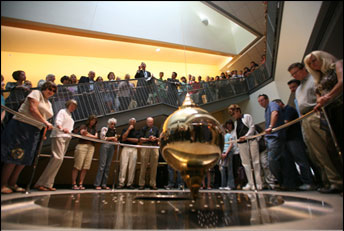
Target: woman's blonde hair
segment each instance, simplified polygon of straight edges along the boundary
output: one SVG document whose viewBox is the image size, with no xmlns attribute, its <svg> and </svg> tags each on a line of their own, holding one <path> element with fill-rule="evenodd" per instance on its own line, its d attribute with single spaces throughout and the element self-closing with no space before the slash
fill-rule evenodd
<svg viewBox="0 0 344 231">
<path fill-rule="evenodd" d="M 304 63 L 307 70 L 314 78 L 316 82 L 319 82 L 321 78 L 328 70 L 337 68 L 336 67 L 336 64 L 337 58 L 336 58 L 332 55 L 324 51 L 316 50 L 317 51 L 313 51 L 307 55 L 304 59 Z M 321 70 L 313 70 L 310 66 L 310 59 L 312 55 L 321 63 Z"/>
</svg>

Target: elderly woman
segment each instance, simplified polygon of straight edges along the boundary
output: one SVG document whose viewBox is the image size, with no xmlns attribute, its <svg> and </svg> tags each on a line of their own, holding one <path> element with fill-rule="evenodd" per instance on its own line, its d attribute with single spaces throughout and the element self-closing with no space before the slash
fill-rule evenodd
<svg viewBox="0 0 344 231">
<path fill-rule="evenodd" d="M 65 103 L 66 108 L 60 110 L 57 114 L 55 121 L 55 126 L 60 130 L 53 130 L 51 134 L 51 144 L 52 154 L 49 162 L 44 171 L 38 180 L 34 188 L 36 188 L 40 191 L 54 191 L 56 190 L 53 186 L 55 178 L 61 166 L 66 152 L 71 139 L 72 138 L 70 134 L 73 129 L 74 125 L 74 121 L 71 113 L 75 110 L 77 106 L 77 102 L 72 99 Z"/>
<path fill-rule="evenodd" d="M 342 153 L 343 151 L 343 100 L 343 60 L 338 60 L 332 55 L 324 51 L 313 51 L 304 58 L 305 67 L 314 78 L 316 85 L 317 104 L 313 109 L 318 110 L 325 105 L 327 105 L 325 109 L 329 119 L 330 124 L 332 127 Z M 325 169 L 325 173 L 333 175 L 337 175 L 338 180 L 335 182 L 330 180 L 331 185 L 328 190 L 322 190 L 322 192 L 337 192 L 343 190 L 342 177 L 342 166 L 337 167 L 337 169 L 333 168 L 330 172 L 329 164 L 321 163 Z M 324 126 L 325 131 L 328 126 Z M 341 162 L 339 161 L 334 161 L 333 163 Z M 322 113 L 321 117 L 325 115 Z M 324 118 L 321 120 L 325 121 Z"/>
<path fill-rule="evenodd" d="M 94 183 L 95 189 L 99 190 L 102 189 L 110 189 L 107 185 L 107 181 L 111 164 L 115 149 L 115 145 L 111 144 L 108 144 L 102 143 L 100 149 L 99 165 L 95 181 Z M 115 118 L 110 118 L 108 121 L 108 126 L 101 129 L 100 135 L 100 139 L 107 141 L 113 142 L 117 142 L 116 132 L 116 128 L 115 128 L 117 121 Z"/>
<path fill-rule="evenodd" d="M 72 171 L 72 189 L 75 190 L 80 190 L 78 189 L 84 190 L 83 182 L 87 172 L 90 169 L 95 149 L 95 145 L 93 141 L 91 141 L 84 139 L 79 139 L 79 143 L 77 145 L 75 149 L 74 156 L 74 165 Z M 97 117 L 94 115 L 90 115 L 86 123 L 80 126 L 80 135 L 84 136 L 97 139 L 98 135 L 96 127 L 97 121 Z M 79 186 L 77 186 L 76 181 L 79 172 L 80 170 Z"/>
<path fill-rule="evenodd" d="M 34 159 L 36 151 L 40 138 L 40 134 L 43 127 L 46 126 L 49 131 L 54 126 L 47 120 L 53 117 L 53 110 L 49 98 L 54 95 L 57 89 L 56 85 L 51 82 L 47 82 L 42 85 L 41 90 L 34 90 L 28 95 L 18 111 L 24 116 L 19 116 L 15 115 L 9 122 L 1 136 L 1 160 L 4 164 L 2 169 L 1 188 L 1 192 L 6 194 L 11 193 L 14 191 L 19 192 L 26 191 L 16 184 L 18 177 L 21 172 L 26 165 L 31 165 Z"/>
</svg>

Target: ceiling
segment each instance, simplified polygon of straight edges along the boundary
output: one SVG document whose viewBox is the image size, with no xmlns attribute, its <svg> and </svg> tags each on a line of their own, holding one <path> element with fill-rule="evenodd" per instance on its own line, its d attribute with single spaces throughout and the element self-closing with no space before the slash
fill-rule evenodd
<svg viewBox="0 0 344 231">
<path fill-rule="evenodd" d="M 32 30 L 32 28 L 21 25 L 21 28 L 13 27 L 9 24 L 2 23 L 1 30 L 1 43 L 2 51 L 21 52 L 47 54 L 78 56 L 87 56 L 109 58 L 134 59 L 138 57 L 144 60 L 156 60 L 170 62 L 182 62 L 213 65 L 218 66 L 221 71 L 226 70 L 230 65 L 230 69 L 240 69 L 239 66 L 246 66 L 253 60 L 259 63 L 260 55 L 264 52 L 265 46 L 264 39 L 253 44 L 238 55 L 232 57 L 222 54 L 210 54 L 203 51 L 195 51 L 183 49 L 175 49 L 175 47 L 145 43 L 141 44 L 118 39 L 107 39 L 91 36 L 78 36 L 65 33 L 55 32 L 50 32 L 39 30 Z M 208 1 L 203 3 L 223 15 L 232 19 L 238 24 L 258 34 L 260 38 L 264 38 L 265 30 L 265 4 L 261 1 Z M 229 63 L 232 58 L 235 62 Z"/>
<path fill-rule="evenodd" d="M 205 4 L 223 14 L 231 18 L 236 22 L 244 27 L 247 26 L 261 34 L 262 38 L 255 44 L 254 44 L 248 49 L 244 52 L 233 58 L 232 62 L 228 63 L 226 66 L 221 69 L 221 71 L 232 70 L 242 70 L 245 66 L 249 66 L 250 61 L 254 61 L 259 64 L 261 59 L 261 55 L 265 54 L 266 44 L 265 46 L 266 24 L 266 19 L 265 14 L 267 10 L 266 5 L 264 1 L 206 1 Z"/>
</svg>

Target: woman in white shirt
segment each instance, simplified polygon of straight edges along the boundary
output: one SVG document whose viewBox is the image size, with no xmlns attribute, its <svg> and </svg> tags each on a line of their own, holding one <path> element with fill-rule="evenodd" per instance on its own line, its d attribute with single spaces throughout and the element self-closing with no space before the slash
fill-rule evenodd
<svg viewBox="0 0 344 231">
<path fill-rule="evenodd" d="M 55 178 L 62 164 L 64 157 L 69 145 L 71 138 L 72 138 L 70 134 L 73 129 L 74 125 L 74 121 L 71 114 L 77 107 L 77 101 L 71 99 L 66 102 L 66 108 L 60 110 L 57 115 L 55 119 L 55 126 L 60 130 L 53 130 L 51 134 L 51 142 L 52 154 L 49 162 L 44 171 L 36 183 L 34 187 L 41 191 L 54 191 L 56 190 L 53 186 Z"/>
<path fill-rule="evenodd" d="M 1 160 L 4 164 L 2 169 L 1 184 L 1 193 L 8 194 L 14 192 L 24 192 L 25 190 L 16 184 L 18 178 L 21 172 L 26 165 L 32 165 L 41 135 L 42 128 L 46 126 L 48 130 L 53 129 L 52 124 L 47 120 L 53 117 L 53 110 L 49 98 L 55 94 L 57 90 L 56 85 L 52 82 L 48 81 L 42 85 L 41 90 L 34 90 L 28 95 L 18 111 L 23 116 L 15 115 L 9 122 L 1 135 Z"/>
</svg>

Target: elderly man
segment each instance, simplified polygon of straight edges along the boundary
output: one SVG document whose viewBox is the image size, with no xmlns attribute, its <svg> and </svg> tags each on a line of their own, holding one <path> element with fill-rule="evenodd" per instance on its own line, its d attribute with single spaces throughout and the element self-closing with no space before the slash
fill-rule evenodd
<svg viewBox="0 0 344 231">
<path fill-rule="evenodd" d="M 251 115 L 247 114 L 242 114 L 240 106 L 236 104 L 233 104 L 228 107 L 228 111 L 231 116 L 235 119 L 234 125 L 234 129 L 236 133 L 236 137 L 239 139 L 238 143 L 239 151 L 243 166 L 248 180 L 248 184 L 242 188 L 245 190 L 255 190 L 255 182 L 257 190 L 262 190 L 262 183 L 260 170 L 259 151 L 258 143 L 256 139 L 250 139 L 247 143 L 246 138 L 255 134 L 255 126 Z M 253 167 L 254 176 L 252 176 L 251 168 Z M 251 164 L 251 160 L 252 162 L 252 167 Z"/>
<path fill-rule="evenodd" d="M 38 84 L 37 85 L 38 89 L 39 88 L 46 82 L 49 81 L 54 82 L 55 80 L 56 79 L 54 74 L 49 74 L 45 77 L 47 78 L 44 80 L 43 79 L 39 80 Z"/>
<path fill-rule="evenodd" d="M 130 189 L 134 189 L 133 183 L 134 179 L 136 166 L 137 156 L 137 148 L 135 147 L 123 147 L 121 154 L 120 165 L 119 180 L 119 184 L 118 189 L 120 189 L 124 188 L 125 180 L 126 178 L 127 168 L 129 168 L 128 172 L 128 176 L 127 187 Z M 135 145 L 138 143 L 139 139 L 139 133 L 135 128 L 136 120 L 135 118 L 131 118 L 130 120 L 129 118 L 129 127 L 122 130 L 121 139 L 121 143 Z"/>
<path fill-rule="evenodd" d="M 148 162 L 150 162 L 150 180 L 149 182 L 150 188 L 155 190 L 157 189 L 156 184 L 156 175 L 157 171 L 159 154 L 159 150 L 155 148 L 154 149 L 150 148 L 141 148 L 141 165 L 139 181 L 139 188 L 140 190 L 144 189 L 145 185 L 145 178 Z M 143 127 L 140 132 L 140 140 L 142 143 L 142 145 L 149 146 L 158 146 L 159 138 L 159 130 L 154 124 L 154 120 L 151 116 L 146 119 L 146 126 Z"/>
<path fill-rule="evenodd" d="M 89 86 L 89 91 L 93 91 L 94 89 L 94 85 L 92 84 L 96 81 L 94 80 L 95 76 L 95 72 L 93 71 L 89 71 L 88 76 L 89 77 L 82 76 L 79 81 L 79 85 L 81 83 L 90 83 Z"/>
</svg>

